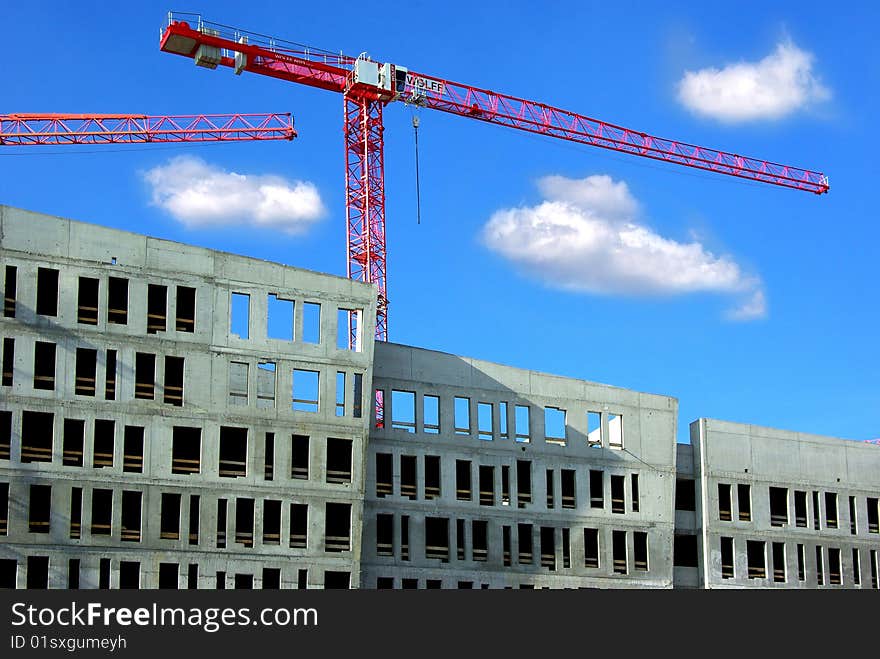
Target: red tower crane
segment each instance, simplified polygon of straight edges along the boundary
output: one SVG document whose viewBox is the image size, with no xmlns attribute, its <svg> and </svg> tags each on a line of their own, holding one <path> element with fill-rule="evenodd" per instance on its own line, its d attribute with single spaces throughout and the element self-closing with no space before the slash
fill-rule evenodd
<svg viewBox="0 0 880 659">
<path fill-rule="evenodd" d="M 16 146 L 35 145 L 160 143 L 260 140 L 291 140 L 296 136 L 291 113 L 163 116 L 152 116 L 128 114 L 19 114 L 0 115 L 0 145 Z"/>
<path fill-rule="evenodd" d="M 400 101 L 547 136 L 774 185 L 821 194 L 829 190 L 828 178 L 822 173 L 661 138 L 551 106 L 415 72 L 401 66 L 374 61 L 365 55 L 352 58 L 202 20 L 199 14 L 170 14 L 160 40 L 160 50 L 192 58 L 197 65 L 213 69 L 224 65 L 238 74 L 247 71 L 343 94 L 346 167 L 346 205 L 349 278 L 378 284 L 378 297 L 376 338 L 387 341 L 387 311 L 384 172 L 382 108 L 390 102 Z"/>
</svg>

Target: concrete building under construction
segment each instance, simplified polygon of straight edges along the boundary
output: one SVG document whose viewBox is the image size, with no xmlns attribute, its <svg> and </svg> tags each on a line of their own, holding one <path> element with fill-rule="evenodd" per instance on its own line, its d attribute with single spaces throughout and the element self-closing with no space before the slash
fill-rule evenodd
<svg viewBox="0 0 880 659">
<path fill-rule="evenodd" d="M 878 588 L 880 446 L 702 419 L 691 424 L 691 444 L 676 445 L 677 399 L 374 340 L 377 292 L 370 285 L 272 263 L 0 206 L 0 257 L 4 295 L 0 400 L 0 587 L 15 588 L 816 588 Z"/>
</svg>

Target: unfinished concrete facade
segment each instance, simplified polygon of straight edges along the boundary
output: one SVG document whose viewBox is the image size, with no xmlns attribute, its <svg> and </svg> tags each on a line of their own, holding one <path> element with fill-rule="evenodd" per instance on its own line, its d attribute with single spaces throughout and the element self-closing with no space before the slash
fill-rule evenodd
<svg viewBox="0 0 880 659">
<path fill-rule="evenodd" d="M 691 445 L 676 445 L 677 399 L 504 366 L 414 347 L 374 342 L 376 292 L 372 286 L 294 268 L 0 206 L 0 281 L 4 294 L 0 336 L 0 588 L 325 588 L 880 588 L 880 446 L 704 419 L 691 424 Z"/>
<path fill-rule="evenodd" d="M 365 448 L 375 315 L 375 288 L 340 278 L 0 206 L 0 230 L 4 312 L 0 320 L 3 365 L 0 392 L 0 585 L 7 587 L 144 587 L 259 588 L 356 587 L 360 580 L 359 558 Z M 353 339 L 348 323 L 353 314 L 357 328 Z"/>
<path fill-rule="evenodd" d="M 422 349 L 386 343 L 375 344 L 374 387 L 385 401 L 380 418 L 373 417 L 368 454 L 362 557 L 362 588 L 483 588 L 672 587 L 671 555 L 677 403 L 676 399 L 539 373 Z"/>
<path fill-rule="evenodd" d="M 690 425 L 691 445 L 679 446 L 677 487 L 675 587 L 706 588 L 880 588 L 878 581 L 880 546 L 880 447 L 866 443 L 701 418 Z"/>
</svg>

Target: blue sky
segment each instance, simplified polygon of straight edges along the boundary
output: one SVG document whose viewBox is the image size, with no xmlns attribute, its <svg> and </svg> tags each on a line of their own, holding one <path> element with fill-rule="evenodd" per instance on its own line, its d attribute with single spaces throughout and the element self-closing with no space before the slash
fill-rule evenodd
<svg viewBox="0 0 880 659">
<path fill-rule="evenodd" d="M 180 8 L 203 13 L 206 19 L 354 55 L 362 53 L 443 78 L 529 98 L 654 134 L 826 172 L 832 191 L 823 197 L 647 161 L 425 110 L 420 116 L 421 224 L 417 224 L 411 109 L 398 102 L 385 110 L 390 337 L 394 341 L 676 397 L 680 401 L 679 438 L 685 440 L 689 421 L 704 416 L 859 439 L 880 437 L 880 320 L 876 282 L 880 233 L 873 209 L 880 47 L 874 33 L 880 10 L 866 2 L 833 10 L 821 2 L 740 3 L 618 2 L 612 12 L 606 3 L 287 3 L 218 1 Z M 103 3 L 33 2 L 4 9 L 7 42 L 1 112 L 140 112 L 155 114 L 293 111 L 299 136 L 295 141 L 192 146 L 4 148 L 0 153 L 0 203 L 343 275 L 345 251 L 341 98 L 332 93 L 226 70 L 207 71 L 158 49 L 158 35 L 171 4 L 129 2 L 109 12 Z M 247 209 L 249 195 L 269 183 L 285 193 L 250 224 L 221 224 L 205 205 L 185 208 L 187 181 L 210 178 Z"/>
</svg>

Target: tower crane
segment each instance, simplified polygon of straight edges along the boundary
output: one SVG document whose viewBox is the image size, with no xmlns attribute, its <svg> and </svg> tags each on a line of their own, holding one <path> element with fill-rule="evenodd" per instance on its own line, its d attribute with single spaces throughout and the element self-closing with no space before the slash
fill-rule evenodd
<svg viewBox="0 0 880 659">
<path fill-rule="evenodd" d="M 111 144 L 201 142 L 259 140 L 292 140 L 296 135 L 290 113 L 162 116 L 153 116 L 129 114 L 52 114 L 21 113 L 0 115 L 0 145 L 15 146 L 83 144 Z"/>
<path fill-rule="evenodd" d="M 160 36 L 160 50 L 194 59 L 196 65 L 214 70 L 219 66 L 231 68 L 235 74 L 250 72 L 343 94 L 346 172 L 347 276 L 378 285 L 376 339 L 388 340 L 386 269 L 383 109 L 387 104 L 398 101 L 538 134 L 754 181 L 820 194 L 829 191 L 828 178 L 822 173 L 658 137 L 544 104 L 412 71 L 403 66 L 375 61 L 363 54 L 355 58 L 293 43 L 203 20 L 200 14 L 170 13 Z M 356 332 L 353 316 L 350 320 L 352 335 Z"/>
</svg>

